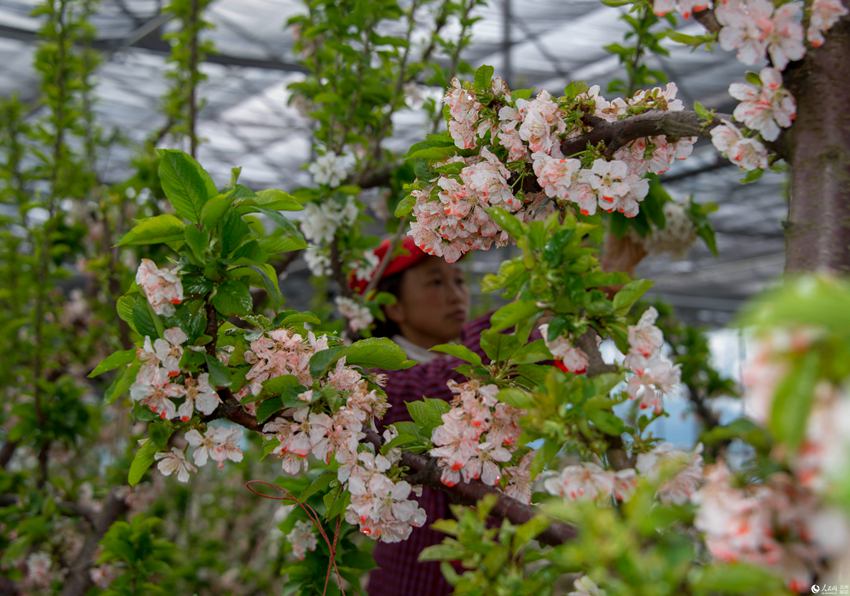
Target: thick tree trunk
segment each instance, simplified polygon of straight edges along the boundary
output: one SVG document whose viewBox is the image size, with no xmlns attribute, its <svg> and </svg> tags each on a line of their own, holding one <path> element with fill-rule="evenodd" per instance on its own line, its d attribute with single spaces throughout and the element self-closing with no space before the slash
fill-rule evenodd
<svg viewBox="0 0 850 596">
<path fill-rule="evenodd" d="M 803 60 L 786 72 L 786 84 L 797 100 L 797 118 L 787 138 L 787 158 L 791 166 L 791 197 L 786 238 L 786 271 L 793 272 L 823 270 L 850 273 L 850 75 L 850 18 L 845 17 L 830 30 L 822 48 L 810 49 Z"/>
</svg>

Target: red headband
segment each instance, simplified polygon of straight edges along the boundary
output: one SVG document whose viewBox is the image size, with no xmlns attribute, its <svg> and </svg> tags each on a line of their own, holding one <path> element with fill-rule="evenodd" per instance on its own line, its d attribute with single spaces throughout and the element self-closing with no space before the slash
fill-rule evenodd
<svg viewBox="0 0 850 596">
<path fill-rule="evenodd" d="M 380 278 L 383 279 L 412 267 L 419 263 L 429 256 L 419 248 L 411 237 L 405 236 L 401 244 L 402 252 L 391 259 Z M 358 293 L 363 293 L 368 285 L 368 281 L 358 279 L 352 274 L 349 279 L 349 285 L 351 289 Z M 391 241 L 387 238 L 373 251 L 380 264 L 390 247 Z"/>
</svg>

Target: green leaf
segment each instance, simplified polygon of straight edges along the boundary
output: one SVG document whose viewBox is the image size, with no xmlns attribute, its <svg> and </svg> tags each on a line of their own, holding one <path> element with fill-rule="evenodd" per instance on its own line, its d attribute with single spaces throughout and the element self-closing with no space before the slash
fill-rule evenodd
<svg viewBox="0 0 850 596">
<path fill-rule="evenodd" d="M 198 263 L 203 264 L 205 260 L 205 253 L 209 243 L 209 236 L 206 231 L 194 225 L 190 225 L 185 228 L 185 237 L 186 243 L 189 247 Z"/>
<path fill-rule="evenodd" d="M 493 313 L 490 320 L 491 328 L 496 331 L 500 331 L 514 326 L 529 319 L 540 312 L 535 300 L 519 300 L 507 304 Z"/>
<path fill-rule="evenodd" d="M 148 438 L 144 443 L 137 451 L 131 463 L 128 474 L 128 482 L 130 486 L 135 486 L 140 482 L 145 473 L 155 461 L 154 457 L 155 453 L 159 451 L 159 447 L 152 439 Z"/>
<path fill-rule="evenodd" d="M 427 547 L 420 552 L 418 560 L 423 562 L 428 561 L 449 561 L 461 559 L 467 554 L 464 546 L 456 542 L 445 542 Z"/>
<path fill-rule="evenodd" d="M 230 194 L 218 194 L 207 201 L 203 206 L 201 212 L 201 222 L 205 228 L 210 229 L 214 228 L 232 205 L 232 199 Z"/>
<path fill-rule="evenodd" d="M 256 415 L 257 423 L 262 424 L 272 416 L 285 408 L 283 400 L 280 396 L 274 396 L 263 401 L 257 406 Z"/>
<path fill-rule="evenodd" d="M 480 93 L 487 93 L 491 91 L 491 83 L 494 72 L 494 67 L 487 65 L 481 65 L 476 71 L 474 77 L 474 82 L 475 90 Z"/>
<path fill-rule="evenodd" d="M 190 156 L 182 151 L 170 149 L 159 149 L 158 153 L 160 158 L 158 173 L 165 194 L 179 216 L 195 223 L 200 223 L 203 206 L 207 200 L 218 194 L 214 183 L 207 172 Z"/>
<path fill-rule="evenodd" d="M 141 365 L 139 361 L 134 361 L 122 371 L 120 375 L 116 377 L 107 389 L 104 395 L 104 402 L 107 404 L 112 404 L 122 395 L 127 392 L 135 380 Z"/>
<path fill-rule="evenodd" d="M 405 403 L 408 411 L 412 419 L 429 438 L 433 429 L 442 424 L 442 415 L 450 411 L 450 404 L 446 401 L 439 399 L 423 398 L 425 399 L 410 401 Z"/>
<path fill-rule="evenodd" d="M 132 316 L 133 326 L 140 335 L 151 337 L 153 339 L 160 337 L 158 321 L 155 319 L 156 315 L 150 307 L 145 298 L 138 296 L 133 304 L 132 309 Z"/>
<path fill-rule="evenodd" d="M 345 355 L 345 347 L 339 346 L 335 346 L 315 353 L 310 359 L 309 364 L 311 376 L 315 378 L 323 376 L 336 362 L 340 358 Z"/>
<path fill-rule="evenodd" d="M 483 364 L 480 356 L 467 347 L 460 344 L 447 343 L 437 345 L 430 348 L 431 351 L 444 353 L 474 365 L 480 366 Z"/>
<path fill-rule="evenodd" d="M 408 216 L 412 211 L 415 204 L 415 198 L 411 195 L 407 195 L 399 202 L 394 211 L 394 215 L 399 218 Z"/>
<path fill-rule="evenodd" d="M 537 515 L 527 522 L 517 527 L 513 542 L 513 550 L 515 551 L 529 543 L 534 538 L 550 526 L 551 521 L 541 515 Z"/>
<path fill-rule="evenodd" d="M 365 368 L 379 368 L 385 370 L 397 370 L 412 367 L 416 363 L 408 359 L 404 350 L 389 338 L 369 338 L 355 342 L 346 348 L 344 353 L 347 364 L 361 366 Z"/>
<path fill-rule="evenodd" d="M 497 399 L 502 402 L 517 408 L 529 409 L 534 407 L 536 403 L 533 397 L 527 392 L 517 388 L 511 387 L 500 389 L 497 395 Z"/>
<path fill-rule="evenodd" d="M 253 307 L 253 303 L 249 288 L 247 284 L 240 280 L 227 280 L 218 287 L 216 292 L 211 301 L 217 311 L 226 316 L 246 316 L 250 314 Z"/>
<path fill-rule="evenodd" d="M 298 381 L 294 375 L 283 375 L 267 380 L 263 385 L 264 392 L 279 395 L 283 397 L 287 400 L 293 397 L 298 398 L 296 397 L 308 389 Z"/>
<path fill-rule="evenodd" d="M 542 339 L 538 339 L 518 349 L 511 358 L 511 361 L 516 364 L 531 364 L 545 360 L 551 359 L 551 354 L 545 345 L 545 343 Z"/>
<path fill-rule="evenodd" d="M 796 450 L 802 441 L 806 431 L 806 424 L 811 408 L 814 395 L 814 389 L 819 377 L 819 354 L 815 351 L 808 351 L 786 375 L 779 384 L 775 394 L 768 426 L 770 430 L 777 439 L 787 444 L 792 450 Z"/>
<path fill-rule="evenodd" d="M 780 578 L 759 566 L 743 563 L 736 563 L 726 564 L 716 563 L 698 570 L 695 581 L 692 581 L 692 586 L 696 594 L 703 595 L 722 593 L 746 595 L 757 594 L 791 594 L 785 589 L 784 582 Z"/>
<path fill-rule="evenodd" d="M 118 241 L 118 246 L 145 245 L 152 244 L 169 243 L 183 240 L 184 229 L 185 225 L 180 219 L 170 214 L 164 214 L 142 219 Z"/>
<path fill-rule="evenodd" d="M 652 287 L 653 283 L 651 280 L 634 280 L 618 291 L 613 300 L 613 305 L 617 314 L 622 315 L 626 315 L 637 300 L 638 300 Z"/>
<path fill-rule="evenodd" d="M 494 362 L 504 362 L 511 358 L 520 347 L 519 342 L 515 336 L 488 329 L 481 334 L 480 344 L 486 355 Z"/>
<path fill-rule="evenodd" d="M 764 172 L 762 168 L 757 168 L 747 172 L 744 177 L 740 179 L 740 184 L 747 184 L 755 182 L 761 179 Z"/>
<path fill-rule="evenodd" d="M 256 198 L 252 201 L 258 205 L 269 209 L 291 211 L 303 210 L 303 204 L 290 194 L 278 189 L 267 189 L 256 192 Z"/>
<path fill-rule="evenodd" d="M 93 378 L 126 364 L 134 360 L 136 352 L 135 349 L 130 349 L 126 350 L 118 351 L 105 358 L 89 373 L 88 378 Z"/>
<path fill-rule="evenodd" d="M 213 387 L 230 387 L 232 382 L 228 368 L 216 358 L 206 353 L 204 355 L 209 373 L 210 382 Z"/>
<path fill-rule="evenodd" d="M 429 161 L 440 161 L 451 157 L 457 153 L 458 149 L 454 146 L 445 146 L 441 147 L 429 147 L 409 152 L 405 159 L 410 160 L 421 159 Z"/>
<path fill-rule="evenodd" d="M 586 412 L 588 417 L 599 430 L 604 433 L 613 436 L 620 436 L 625 430 L 625 423 L 617 416 L 609 411 L 598 409 L 592 409 Z"/>
<path fill-rule="evenodd" d="M 526 226 L 515 216 L 503 209 L 496 207 L 492 207 L 485 210 L 499 227 L 506 231 L 515 241 L 525 234 Z"/>
<path fill-rule="evenodd" d="M 314 479 L 301 493 L 297 495 L 301 501 L 305 501 L 318 492 L 323 492 L 327 490 L 332 482 L 334 482 L 337 478 L 337 472 L 329 470 L 324 472 Z"/>
</svg>

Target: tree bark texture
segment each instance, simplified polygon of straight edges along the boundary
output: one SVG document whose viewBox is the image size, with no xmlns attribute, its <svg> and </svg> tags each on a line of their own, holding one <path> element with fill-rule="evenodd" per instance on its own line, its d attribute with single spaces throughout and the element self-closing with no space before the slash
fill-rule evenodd
<svg viewBox="0 0 850 596">
<path fill-rule="evenodd" d="M 786 272 L 827 271 L 850 273 L 850 71 L 850 18 L 845 17 L 830 30 L 822 47 L 808 50 L 804 59 L 786 70 L 786 85 L 797 101 L 797 118 L 788 134 L 788 160 L 791 165 L 789 218 L 786 233 Z"/>
</svg>

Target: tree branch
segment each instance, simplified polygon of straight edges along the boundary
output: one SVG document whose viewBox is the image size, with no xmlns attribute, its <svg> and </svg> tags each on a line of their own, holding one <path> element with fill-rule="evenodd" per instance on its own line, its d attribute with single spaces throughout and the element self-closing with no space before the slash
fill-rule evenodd
<svg viewBox="0 0 850 596">
<path fill-rule="evenodd" d="M 696 11 L 693 13 L 694 19 L 700 23 L 706 30 L 712 33 L 720 32 L 721 26 L 717 19 L 713 8 L 700 11 Z"/>
<path fill-rule="evenodd" d="M 402 451 L 401 463 L 408 468 L 407 478 L 411 483 L 425 485 L 443 490 L 457 497 L 463 503 L 472 505 L 488 494 L 495 494 L 499 497 L 493 513 L 508 519 L 515 524 L 523 524 L 541 513 L 536 508 L 522 503 L 504 494 L 496 488 L 477 481 L 462 483 L 450 488 L 442 484 L 440 480 L 441 474 L 434 459 L 429 456 Z M 229 389 L 220 389 L 219 393 L 223 399 L 222 405 L 211 415 L 205 418 L 205 422 L 222 417 L 250 430 L 261 431 L 255 417 L 244 411 Z M 554 522 L 536 538 L 541 542 L 555 547 L 576 537 L 575 528 L 559 522 Z M 378 449 L 383 445 L 382 440 L 376 432 L 367 429 L 366 440 Z"/>
<path fill-rule="evenodd" d="M 578 153 L 586 149 L 588 145 L 596 145 L 601 142 L 605 144 L 607 154 L 612 155 L 616 150 L 637 139 L 654 136 L 664 136 L 676 139 L 695 136 L 710 139 L 709 129 L 721 124 L 721 119 L 731 120 L 731 115 L 717 114 L 712 122 L 706 123 L 695 111 L 684 111 L 668 112 L 650 111 L 643 114 L 612 122 L 598 122 L 591 131 L 583 135 L 563 141 L 561 145 L 562 152 L 568 156 Z"/>
<path fill-rule="evenodd" d="M 113 490 L 106 499 L 100 512 L 94 520 L 93 530 L 87 537 L 79 553 L 69 568 L 62 592 L 62 596 L 82 596 L 91 586 L 92 582 L 89 571 L 95 556 L 99 542 L 111 526 L 115 522 L 125 515 L 129 509 L 124 497 L 120 496 L 118 490 Z"/>
</svg>

